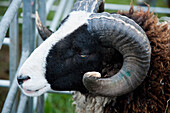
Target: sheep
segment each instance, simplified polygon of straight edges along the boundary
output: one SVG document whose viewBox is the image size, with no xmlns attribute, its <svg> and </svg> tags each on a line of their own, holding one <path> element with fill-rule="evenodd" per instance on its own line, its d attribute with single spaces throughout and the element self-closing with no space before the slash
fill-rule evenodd
<svg viewBox="0 0 170 113">
<path fill-rule="evenodd" d="M 148 39 L 150 36 L 147 31 L 149 26 L 143 26 L 139 20 L 142 20 L 139 14 L 138 16 L 133 15 L 133 9 L 130 10 L 130 13 L 111 14 L 104 12 L 104 0 L 77 0 L 72 11 L 61 23 L 56 32 L 53 32 L 43 26 L 40 21 L 37 20 L 37 27 L 40 34 L 45 41 L 35 50 L 25 62 L 21 68 L 17 77 L 18 85 L 24 93 L 29 96 L 38 96 L 50 90 L 71 90 L 80 91 L 75 93 L 76 96 L 80 94 L 84 96 L 83 98 L 92 98 L 94 102 L 98 103 L 96 112 L 106 112 L 113 109 L 118 111 L 122 109 L 116 108 L 119 103 L 122 97 L 126 98 L 129 93 L 132 94 L 142 86 L 146 82 L 142 83 L 147 76 L 149 70 L 152 66 L 150 68 L 151 54 L 151 47 Z M 85 112 L 95 112 L 94 110 L 88 109 L 85 106 Z M 80 104 L 75 101 L 77 106 L 89 99 L 80 100 Z M 136 110 L 131 105 L 130 109 Z M 133 100 L 129 97 L 129 103 Z M 128 102 L 128 98 L 123 100 Z M 126 112 L 128 107 L 126 107 L 124 107 Z M 74 100 L 78 99 L 75 95 Z M 147 13 L 144 13 L 144 18 Z"/>
<path fill-rule="evenodd" d="M 96 13 L 103 11 L 103 0 L 94 1 L 82 0 L 84 1 L 77 0 L 71 13 L 64 20 L 59 27 L 56 32 L 53 33 L 37 48 L 35 50 L 25 62 L 21 68 L 17 77 L 19 86 L 26 95 L 33 96 L 37 96 L 49 90 L 74 90 L 79 91 L 84 93 L 88 92 L 104 96 L 116 96 L 124 94 L 131 91 L 137 87 L 144 79 L 149 68 L 150 62 L 150 58 L 151 50 L 149 42 L 146 35 L 142 29 L 133 21 L 123 16 L 114 14 L 110 14 L 105 12 L 101 13 Z M 115 63 L 118 58 L 123 64 L 119 72 L 114 76 L 103 79 L 104 78 L 99 79 L 99 76 L 109 76 L 104 72 L 102 73 L 103 65 L 110 65 Z M 110 57 L 111 53 L 113 58 L 104 58 L 108 56 L 103 54 L 108 52 Z M 93 75 L 86 74 L 86 72 L 92 72 Z M 110 87 L 114 90 L 114 92 L 109 90 Z M 95 74 L 91 71 L 96 71 L 97 74 Z M 128 33 L 127 29 L 132 30 Z M 119 34 L 122 32 L 120 36 Z M 103 86 L 99 85 L 103 84 Z"/>
</svg>

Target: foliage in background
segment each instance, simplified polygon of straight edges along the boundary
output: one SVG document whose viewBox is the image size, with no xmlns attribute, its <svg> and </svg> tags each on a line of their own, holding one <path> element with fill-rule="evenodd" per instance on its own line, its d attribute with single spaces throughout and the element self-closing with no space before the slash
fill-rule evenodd
<svg viewBox="0 0 170 113">
<path fill-rule="evenodd" d="M 75 106 L 72 105 L 72 95 L 60 94 L 48 94 L 48 96 L 45 102 L 45 113 L 75 113 Z"/>
</svg>

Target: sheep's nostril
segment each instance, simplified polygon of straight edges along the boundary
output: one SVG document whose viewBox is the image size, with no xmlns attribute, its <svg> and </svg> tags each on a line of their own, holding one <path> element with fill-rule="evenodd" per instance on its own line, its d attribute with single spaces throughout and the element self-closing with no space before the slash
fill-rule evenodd
<svg viewBox="0 0 170 113">
<path fill-rule="evenodd" d="M 17 79 L 19 85 L 22 85 L 24 81 L 30 79 L 30 77 L 28 76 L 18 76 Z"/>
</svg>

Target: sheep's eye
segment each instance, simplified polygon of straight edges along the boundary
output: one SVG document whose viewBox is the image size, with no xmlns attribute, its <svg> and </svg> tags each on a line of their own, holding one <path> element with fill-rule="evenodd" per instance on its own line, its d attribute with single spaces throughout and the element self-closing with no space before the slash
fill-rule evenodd
<svg viewBox="0 0 170 113">
<path fill-rule="evenodd" d="M 89 54 L 90 56 L 89 51 L 85 50 L 84 50 L 82 51 L 79 53 L 78 52 L 79 57 L 84 59 L 87 58 L 88 58 Z"/>
<path fill-rule="evenodd" d="M 82 54 L 82 55 L 79 56 L 83 58 L 88 57 L 88 55 L 86 55 Z"/>
</svg>

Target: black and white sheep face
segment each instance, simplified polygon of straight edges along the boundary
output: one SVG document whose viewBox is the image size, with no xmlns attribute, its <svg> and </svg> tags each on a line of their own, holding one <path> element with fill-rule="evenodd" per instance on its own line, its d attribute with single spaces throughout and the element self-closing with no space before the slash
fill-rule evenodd
<svg viewBox="0 0 170 113">
<path fill-rule="evenodd" d="M 37 96 L 42 94 L 47 91 L 52 90 L 77 90 L 82 92 L 86 92 L 87 90 L 91 93 L 104 96 L 109 96 L 113 97 L 122 95 L 132 91 L 142 83 L 146 76 L 150 67 L 151 49 L 149 41 L 145 33 L 139 25 L 138 25 L 132 20 L 126 17 L 116 14 L 110 14 L 105 12 L 101 13 L 96 13 L 100 8 L 100 4 L 96 4 L 97 3 L 103 3 L 103 0 L 99 2 L 89 0 L 91 2 L 95 2 L 97 9 L 93 14 L 95 7 L 90 7 L 90 13 L 86 12 L 88 5 L 86 4 L 86 0 L 82 3 L 82 2 L 78 0 L 76 4 L 74 9 L 61 25 L 56 32 L 51 35 L 51 31 L 49 36 L 46 40 L 46 36 L 44 37 L 45 41 L 35 50 L 22 66 L 17 79 L 20 87 L 26 95 L 33 96 Z M 124 62 L 117 62 L 122 64 L 121 68 L 116 73 L 112 65 L 114 64 L 116 59 L 120 59 Z M 101 69 L 106 66 L 107 69 Z M 98 71 L 96 72 L 91 73 L 91 71 Z"/>
<path fill-rule="evenodd" d="M 80 11 L 72 12 L 63 24 L 59 28 L 55 33 L 54 33 L 39 46 L 30 56 L 25 62 L 21 68 L 18 75 L 18 82 L 19 86 L 26 95 L 31 96 L 38 96 L 49 90 L 78 90 L 82 92 L 86 90 L 82 82 L 82 78 L 84 73 L 88 71 L 100 71 L 100 67 L 101 56 L 98 42 L 93 38 L 92 39 L 89 32 L 88 34 L 87 26 L 88 22 L 87 21 L 90 14 L 86 12 Z"/>
</svg>

